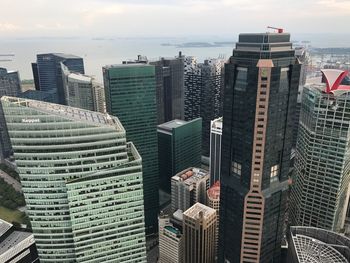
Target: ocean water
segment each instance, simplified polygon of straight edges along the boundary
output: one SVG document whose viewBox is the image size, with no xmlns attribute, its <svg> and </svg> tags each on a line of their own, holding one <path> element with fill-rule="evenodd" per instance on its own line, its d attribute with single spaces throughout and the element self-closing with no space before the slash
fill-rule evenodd
<svg viewBox="0 0 350 263">
<path fill-rule="evenodd" d="M 236 35 L 231 37 L 204 37 L 164 38 L 80 38 L 46 38 L 0 39 L 0 54 L 15 54 L 11 62 L 0 62 L 0 67 L 5 67 L 11 70 L 19 70 L 21 79 L 32 79 L 31 62 L 35 62 L 36 58 L 36 54 L 56 52 L 69 53 L 83 57 L 84 61 L 86 74 L 94 75 L 98 81 L 102 82 L 102 66 L 121 63 L 123 60 L 136 59 L 137 55 L 144 55 L 151 59 L 156 59 L 160 57 L 175 57 L 181 50 L 184 55 L 196 56 L 200 62 L 207 58 L 214 58 L 220 55 L 229 58 L 232 52 L 233 44 L 217 47 L 187 47 L 165 46 L 161 45 L 162 43 L 179 44 L 190 42 L 204 42 L 227 41 L 232 42 L 236 41 Z M 305 35 L 295 35 L 294 40 L 299 41 L 306 40 L 311 41 L 311 45 L 317 47 L 350 47 L 350 35 Z"/>
</svg>

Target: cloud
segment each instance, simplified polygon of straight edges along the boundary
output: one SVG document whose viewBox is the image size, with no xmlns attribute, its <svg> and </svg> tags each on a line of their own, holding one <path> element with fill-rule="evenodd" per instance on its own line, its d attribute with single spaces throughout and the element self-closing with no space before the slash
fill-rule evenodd
<svg viewBox="0 0 350 263">
<path fill-rule="evenodd" d="M 169 36 L 192 35 L 233 35 L 239 32 L 256 31 L 264 31 L 267 25 L 285 26 L 288 31 L 301 32 L 335 32 L 342 33 L 350 15 L 350 0 L 254 0 L 137 0 L 33 0 L 29 1 L 17 0 L 0 0 L 1 11 L 0 24 L 1 36 L 92 36 Z"/>
<path fill-rule="evenodd" d="M 0 31 L 13 31 L 11 32 L 19 30 L 20 28 L 19 26 L 11 23 L 1 23 L 0 21 Z"/>
</svg>

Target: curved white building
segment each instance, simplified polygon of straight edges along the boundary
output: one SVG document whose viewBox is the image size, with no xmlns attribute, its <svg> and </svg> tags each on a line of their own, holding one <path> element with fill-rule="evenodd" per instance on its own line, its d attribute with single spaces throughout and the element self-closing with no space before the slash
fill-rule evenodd
<svg viewBox="0 0 350 263">
<path fill-rule="evenodd" d="M 133 144 L 126 142 L 125 131 L 118 119 L 109 115 L 60 105 L 31 100 L 3 96 L 2 103 L 26 202 L 27 208 L 38 250 L 40 262 L 141 262 L 146 262 L 142 170 L 141 158 Z"/>
</svg>

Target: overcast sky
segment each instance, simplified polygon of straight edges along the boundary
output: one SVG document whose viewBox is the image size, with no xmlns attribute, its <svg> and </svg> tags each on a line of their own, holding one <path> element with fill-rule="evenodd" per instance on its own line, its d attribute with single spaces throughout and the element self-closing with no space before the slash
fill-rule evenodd
<svg viewBox="0 0 350 263">
<path fill-rule="evenodd" d="M 230 35 L 242 32 L 261 32 L 266 31 L 266 25 L 272 25 L 285 28 L 290 33 L 349 33 L 350 17 L 350 0 L 142 0 L 6 0 L 0 0 L 0 37 L 30 37 L 77 36 L 109 37 L 116 36 L 124 37 L 133 36 L 183 36 Z"/>
</svg>

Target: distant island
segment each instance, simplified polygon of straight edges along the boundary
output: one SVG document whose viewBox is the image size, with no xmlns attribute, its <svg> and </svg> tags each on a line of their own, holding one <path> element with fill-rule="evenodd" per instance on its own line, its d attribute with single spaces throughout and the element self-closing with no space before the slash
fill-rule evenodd
<svg viewBox="0 0 350 263">
<path fill-rule="evenodd" d="M 179 48 L 202 48 L 215 47 L 232 46 L 236 43 L 235 42 L 227 41 L 224 41 L 220 42 L 211 42 L 213 43 L 207 42 L 188 42 L 180 44 L 162 43 L 161 46 L 173 46 Z"/>
</svg>

